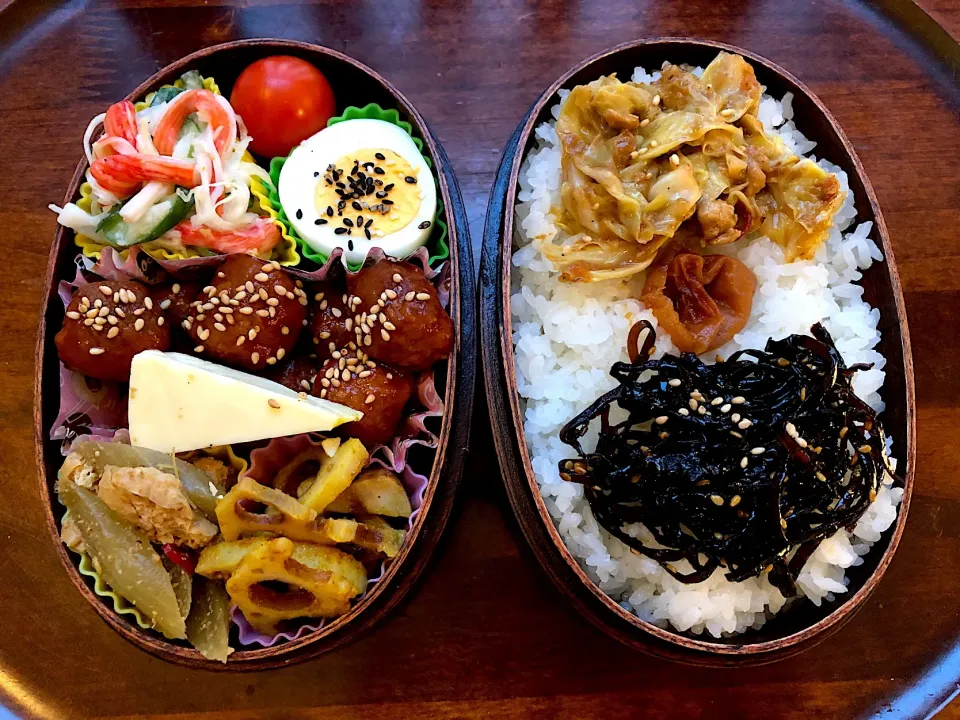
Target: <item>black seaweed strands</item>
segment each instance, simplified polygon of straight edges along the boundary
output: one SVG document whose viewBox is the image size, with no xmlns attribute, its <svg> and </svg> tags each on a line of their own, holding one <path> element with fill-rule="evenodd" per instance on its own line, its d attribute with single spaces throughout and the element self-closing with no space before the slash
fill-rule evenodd
<svg viewBox="0 0 960 720">
<path fill-rule="evenodd" d="M 767 343 L 765 351 L 745 350 L 709 367 L 692 353 L 650 360 L 656 336 L 651 324 L 643 322 L 632 327 L 628 343 L 631 363 L 615 363 L 610 374 L 621 383 L 564 426 L 559 438 L 576 449 L 581 457 L 560 462 L 561 479 L 583 484 L 586 497 L 600 525 L 637 552 L 657 560 L 672 576 L 687 584 L 705 580 L 720 566 L 730 581 L 738 582 L 769 571 L 771 581 L 787 598 L 796 594 L 795 579 L 820 541 L 842 528 L 852 528 L 873 500 L 891 467 L 885 454 L 885 436 L 874 411 L 852 392 L 851 378 L 869 365 L 845 366 L 827 331 L 819 323 L 810 329 L 814 337 L 795 335 Z M 584 453 L 579 441 L 597 416 L 602 423 L 595 453 Z M 657 541 L 651 545 L 626 533 L 624 524 L 642 523 Z M 626 421 L 611 424 L 610 408 L 616 404 L 629 414 Z M 691 566 L 688 572 L 675 566 L 683 559 Z"/>
</svg>

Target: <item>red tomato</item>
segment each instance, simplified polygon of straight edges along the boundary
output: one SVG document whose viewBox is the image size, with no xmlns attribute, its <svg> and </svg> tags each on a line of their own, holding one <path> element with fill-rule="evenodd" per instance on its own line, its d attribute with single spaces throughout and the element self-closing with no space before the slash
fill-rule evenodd
<svg viewBox="0 0 960 720">
<path fill-rule="evenodd" d="M 335 99 L 329 83 L 322 73 L 307 61 L 289 56 L 272 56 L 254 62 L 241 73 L 232 90 L 230 104 L 242 119 L 253 139 L 250 147 L 254 152 L 269 158 L 287 155 L 296 145 L 324 128 L 335 111 Z"/>
</svg>

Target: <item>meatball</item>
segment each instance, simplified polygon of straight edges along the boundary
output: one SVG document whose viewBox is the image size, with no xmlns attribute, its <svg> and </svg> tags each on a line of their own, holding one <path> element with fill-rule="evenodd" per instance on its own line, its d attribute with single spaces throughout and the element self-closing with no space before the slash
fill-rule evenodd
<svg viewBox="0 0 960 720">
<path fill-rule="evenodd" d="M 414 381 L 405 373 L 373 360 L 352 343 L 345 349 L 336 351 L 318 373 L 313 389 L 313 394 L 325 399 L 345 405 L 364 413 L 362 419 L 342 426 L 343 434 L 357 438 L 368 448 L 388 442 L 394 434 L 403 414 L 404 408 L 414 391 Z"/>
<path fill-rule="evenodd" d="M 154 302 L 158 304 L 165 313 L 169 321 L 180 325 L 190 314 L 191 305 L 198 295 L 202 285 L 197 282 L 185 282 L 175 281 L 151 287 L 150 292 Z"/>
<path fill-rule="evenodd" d="M 311 392 L 319 367 L 317 361 L 301 355 L 297 355 L 293 358 L 277 364 L 266 374 L 267 378 L 297 392 Z"/>
<path fill-rule="evenodd" d="M 299 280 L 294 282 L 275 261 L 269 263 L 245 254 L 235 254 L 226 259 L 209 285 L 203 288 L 198 298 L 191 304 L 190 313 L 182 323 L 195 344 L 194 351 L 215 361 L 252 371 L 263 370 L 283 359 L 293 348 L 303 327 L 308 300 Z"/>
<path fill-rule="evenodd" d="M 314 297 L 313 314 L 310 324 L 310 333 L 318 355 L 325 359 L 329 357 L 333 350 L 344 347 L 354 339 L 353 325 L 354 323 L 353 314 L 349 308 L 350 299 L 341 283 L 327 280 L 314 286 Z"/>
<path fill-rule="evenodd" d="M 59 356 L 65 366 L 89 376 L 107 381 L 128 382 L 132 359 L 137 353 L 152 349 L 164 351 L 170 348 L 170 327 L 158 303 L 154 302 L 145 286 L 135 281 L 102 281 L 80 286 L 67 307 L 62 329 L 56 336 L 55 341 Z"/>
<path fill-rule="evenodd" d="M 357 296 L 355 324 L 356 342 L 372 357 L 399 368 L 415 371 L 423 370 L 448 356 L 454 345 L 452 321 L 440 304 L 435 289 L 420 269 L 409 263 L 384 260 L 368 267 L 347 279 L 352 295 Z"/>
</svg>

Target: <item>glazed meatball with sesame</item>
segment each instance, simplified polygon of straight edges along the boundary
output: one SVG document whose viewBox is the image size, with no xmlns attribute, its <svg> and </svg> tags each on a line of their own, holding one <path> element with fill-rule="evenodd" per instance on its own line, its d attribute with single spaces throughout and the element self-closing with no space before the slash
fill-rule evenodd
<svg viewBox="0 0 960 720">
<path fill-rule="evenodd" d="M 153 301 L 144 285 L 133 281 L 101 281 L 79 287 L 67 307 L 63 327 L 54 339 L 60 359 L 66 367 L 92 377 L 107 381 L 128 382 L 132 358 L 140 352 L 151 349 L 164 351 L 170 348 L 170 327 L 160 306 Z"/>
<path fill-rule="evenodd" d="M 294 282 L 275 262 L 266 262 L 248 255 L 238 254 L 229 256 L 220 267 L 208 286 L 204 287 L 190 308 L 190 314 L 182 323 L 195 344 L 194 351 L 203 357 L 250 371 L 262 371 L 278 363 L 292 350 L 303 328 L 308 300 L 298 281 Z"/>
<path fill-rule="evenodd" d="M 288 359 L 276 365 L 266 374 L 267 378 L 297 392 L 311 392 L 319 367 L 318 361 L 296 353 L 292 359 Z"/>
<path fill-rule="evenodd" d="M 355 306 L 356 342 L 372 357 L 397 367 L 413 371 L 424 370 L 449 355 L 454 343 L 452 321 L 440 304 L 435 289 L 420 269 L 409 263 L 383 260 L 347 278 L 350 292 L 360 301 Z"/>
<path fill-rule="evenodd" d="M 346 348 L 335 352 L 318 373 L 313 390 L 314 395 L 364 412 L 362 419 L 342 426 L 343 434 L 357 438 L 368 448 L 388 442 L 393 436 L 402 417 L 404 408 L 414 391 L 414 382 L 406 373 L 375 361 L 352 344 Z"/>
<path fill-rule="evenodd" d="M 317 283 L 313 288 L 313 312 L 310 324 L 310 334 L 318 356 L 326 360 L 334 349 L 343 347 L 354 340 L 353 319 L 349 307 L 351 298 L 347 296 L 343 283 L 330 280 Z"/>
<path fill-rule="evenodd" d="M 187 282 L 175 281 L 150 287 L 150 293 L 152 298 L 166 314 L 169 322 L 179 325 L 190 315 L 191 305 L 198 295 L 202 285 L 197 282 Z"/>
</svg>

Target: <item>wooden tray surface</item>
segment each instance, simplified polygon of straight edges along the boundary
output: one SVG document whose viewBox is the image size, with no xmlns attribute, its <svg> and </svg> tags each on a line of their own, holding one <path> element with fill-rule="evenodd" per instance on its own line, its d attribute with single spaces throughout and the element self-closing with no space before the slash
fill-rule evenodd
<svg viewBox="0 0 960 720">
<path fill-rule="evenodd" d="M 793 717 L 851 718 L 882 711 L 882 717 L 925 716 L 956 690 L 960 669 L 960 597 L 955 589 L 960 570 L 960 430 L 960 340 L 953 331 L 959 305 L 960 197 L 956 160 L 960 153 L 960 95 L 948 71 L 901 27 L 868 4 L 847 0 L 783 1 L 699 0 L 677 3 L 618 0 L 470 3 L 294 3 L 177 0 L 98 3 L 14 1 L 0 16 L 0 155 L 6 163 L 0 283 L 3 356 L 0 401 L 1 573 L 0 682 L 8 704 L 24 715 L 47 717 L 273 718 L 550 716 Z M 811 87 L 838 119 L 866 167 L 887 222 L 902 276 L 916 364 L 918 419 L 917 479 L 910 519 L 891 570 L 860 613 L 836 635 L 798 658 L 742 671 L 690 668 L 647 657 L 609 639 L 575 614 L 540 571 L 515 523 L 500 480 L 481 387 L 459 507 L 427 579 L 386 622 L 354 644 L 293 668 L 250 674 L 209 674 L 166 664 L 126 643 L 104 624 L 70 585 L 45 530 L 33 463 L 32 407 L 33 351 L 47 254 L 55 223 L 45 204 L 59 200 L 72 175 L 85 122 L 164 65 L 200 47 L 242 37 L 287 37 L 328 45 L 380 71 L 424 114 L 454 163 L 477 251 L 486 203 L 501 151 L 531 102 L 563 69 L 607 47 L 642 36 L 693 35 L 744 46 L 780 64 Z"/>
</svg>

